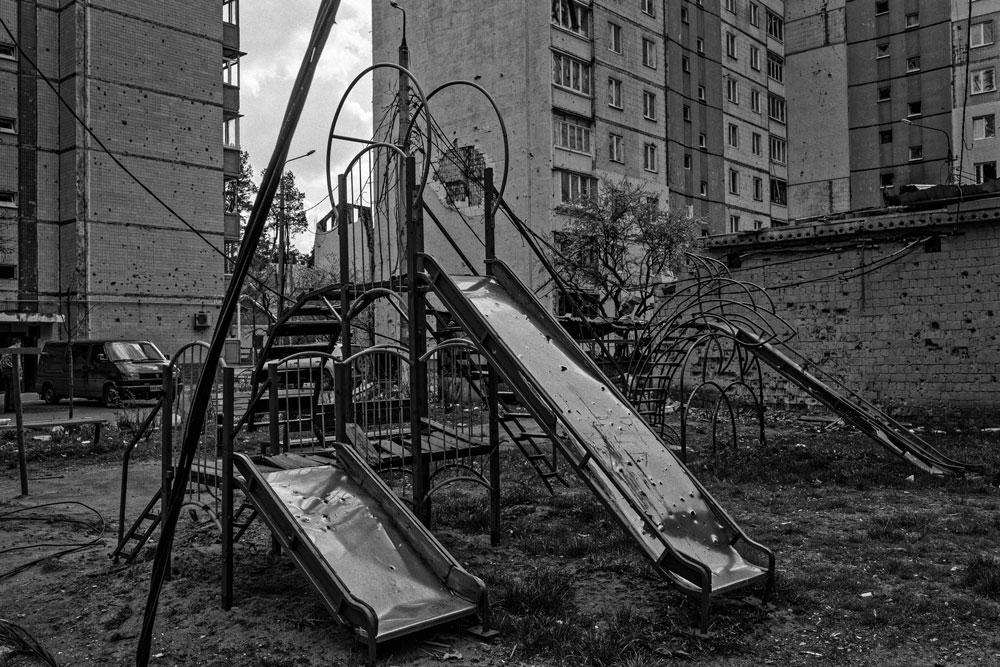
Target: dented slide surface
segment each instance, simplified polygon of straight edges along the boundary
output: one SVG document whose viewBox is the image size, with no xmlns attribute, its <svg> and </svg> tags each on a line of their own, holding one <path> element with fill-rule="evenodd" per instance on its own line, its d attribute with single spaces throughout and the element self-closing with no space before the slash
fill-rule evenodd
<svg viewBox="0 0 1000 667">
<path fill-rule="evenodd" d="M 759 545 L 753 545 L 769 555 L 768 567 L 748 563 L 733 547 L 740 537 L 749 542 L 733 522 L 596 366 L 502 263 L 493 263 L 494 277 L 448 276 L 427 256 L 428 273 L 437 294 L 533 412 L 541 425 L 562 430 L 569 436 L 559 439 L 574 451 L 565 452 L 597 494 L 619 518 L 650 558 L 683 589 L 709 594 L 736 588 L 773 576 L 773 555 Z"/>
<path fill-rule="evenodd" d="M 327 607 L 340 621 L 355 628 L 373 647 L 375 643 L 478 612 L 485 597 L 481 582 L 467 574 L 399 501 L 382 487 L 380 480 L 353 475 L 349 465 L 319 465 L 262 473 L 250 458 L 237 454 L 237 466 L 246 481 L 245 490 L 285 550 L 324 600 Z"/>
</svg>

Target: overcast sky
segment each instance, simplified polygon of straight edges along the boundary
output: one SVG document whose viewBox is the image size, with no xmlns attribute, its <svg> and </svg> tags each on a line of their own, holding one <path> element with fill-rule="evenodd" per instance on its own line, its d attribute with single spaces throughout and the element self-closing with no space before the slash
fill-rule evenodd
<svg viewBox="0 0 1000 667">
<path fill-rule="evenodd" d="M 243 149 L 249 152 L 257 182 L 273 151 L 282 118 L 316 18 L 320 0 L 242 0 L 240 4 L 241 48 L 247 55 L 241 59 L 240 86 L 240 140 Z M 307 213 L 311 227 L 330 210 L 326 195 L 325 159 L 327 138 L 336 106 L 353 78 L 371 63 L 371 0 L 342 0 L 336 21 L 324 51 L 302 116 L 288 154 L 290 159 L 314 149 L 317 153 L 288 165 L 306 198 L 306 207 L 320 204 Z M 371 135 L 371 86 L 358 86 L 345 109 L 344 126 L 338 126 L 338 133 L 366 137 Z M 312 237 L 295 238 L 296 247 L 308 251 L 312 245 Z"/>
</svg>

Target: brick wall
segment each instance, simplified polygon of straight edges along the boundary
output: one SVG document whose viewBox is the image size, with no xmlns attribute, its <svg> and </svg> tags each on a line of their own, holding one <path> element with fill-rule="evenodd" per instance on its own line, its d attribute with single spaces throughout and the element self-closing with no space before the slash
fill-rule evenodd
<svg viewBox="0 0 1000 667">
<path fill-rule="evenodd" d="M 899 413 L 944 416 L 975 415 L 993 411 L 1000 397 L 1000 301 L 996 296 L 1000 287 L 1000 201 L 983 200 L 933 212 L 891 215 L 793 227 L 761 233 L 712 238 L 708 251 L 722 259 L 739 256 L 740 267 L 731 269 L 733 277 L 765 286 L 774 300 L 777 313 L 798 331 L 790 346 L 870 400 Z M 803 393 L 775 374 L 767 374 L 767 399 L 771 404 L 809 403 Z"/>
</svg>

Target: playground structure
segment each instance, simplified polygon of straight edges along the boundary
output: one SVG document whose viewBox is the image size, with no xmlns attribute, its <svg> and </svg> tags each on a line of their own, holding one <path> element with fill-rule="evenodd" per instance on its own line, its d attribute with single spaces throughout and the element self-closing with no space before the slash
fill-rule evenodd
<svg viewBox="0 0 1000 667">
<path fill-rule="evenodd" d="M 426 95 L 411 74 L 397 64 L 372 66 L 353 81 L 334 116 L 327 153 L 328 165 L 335 141 L 354 141 L 363 145 L 333 188 L 339 246 L 336 283 L 301 296 L 277 319 L 254 371 L 240 378 L 213 353 L 216 345 L 192 344 L 176 354 L 165 374 L 165 396 L 143 428 L 162 414 L 163 487 L 121 536 L 114 556 L 130 560 L 163 522 L 144 632 L 150 627 L 162 574 L 168 571 L 172 532 L 180 509 L 191 503 L 215 518 L 222 532 L 222 605 L 233 605 L 233 550 L 251 522 L 260 519 L 317 592 L 332 615 L 366 641 L 371 661 L 380 642 L 457 618 L 479 614 L 484 634 L 490 631 L 486 586 L 463 569 L 431 534 L 433 497 L 451 484 L 475 484 L 489 496 L 491 538 L 499 540 L 500 447 L 517 446 L 552 491 L 570 470 L 585 482 L 665 579 L 700 601 L 700 628 L 707 631 L 711 598 L 749 586 L 760 586 L 766 601 L 774 587 L 775 561 L 772 551 L 750 539 L 686 468 L 689 415 L 699 405 L 711 415 L 713 449 L 720 422 L 736 437 L 735 419 L 741 406 L 749 406 L 764 439 L 763 361 L 929 473 L 960 473 L 963 467 L 917 439 L 869 405 L 821 381 L 783 351 L 788 332 L 762 290 L 732 279 L 720 264 L 692 256 L 692 278 L 677 286 L 644 325 L 600 336 L 585 322 L 579 344 L 495 254 L 497 224 L 507 224 L 551 271 L 542 243 L 504 201 L 505 178 L 495 187 L 492 169 L 453 164 L 482 187 L 481 261 L 454 239 L 424 198 L 428 180 L 442 159 L 455 160 L 446 132 L 433 121 L 433 91 Z M 361 140 L 336 133 L 342 105 L 361 77 L 377 69 L 395 70 L 412 99 L 380 138 Z M 465 265 L 461 275 L 446 271 L 423 247 L 425 215 Z M 266 442 L 253 457 L 234 452 L 237 433 L 266 427 Z M 267 210 L 275 188 L 263 183 L 251 219 Z M 453 82 L 479 95 L 490 96 L 475 83 Z M 288 150 L 286 126 L 273 162 Z M 554 289 L 566 289 L 553 271 Z"/>
</svg>

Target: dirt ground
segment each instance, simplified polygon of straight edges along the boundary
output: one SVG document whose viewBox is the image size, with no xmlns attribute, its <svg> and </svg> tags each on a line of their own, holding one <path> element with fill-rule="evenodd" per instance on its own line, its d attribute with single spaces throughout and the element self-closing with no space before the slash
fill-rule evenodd
<svg viewBox="0 0 1000 667">
<path fill-rule="evenodd" d="M 1000 561 L 995 561 L 1000 530 L 998 433 L 977 429 L 975 437 L 945 431 L 934 436 L 950 453 L 987 462 L 987 473 L 970 480 L 933 480 L 849 432 L 829 435 L 794 422 L 770 438 L 766 449 L 739 451 L 690 463 L 693 470 L 750 536 L 776 550 L 778 593 L 770 610 L 740 599 L 714 603 L 712 633 L 707 638 L 692 634 L 697 606 L 660 580 L 578 484 L 550 496 L 517 464 L 510 464 L 503 496 L 504 543 L 493 548 L 475 510 L 480 500 L 460 494 L 438 507 L 442 517 L 434 532 L 461 562 L 489 585 L 501 636 L 487 643 L 465 632 L 465 621 L 379 647 L 379 665 L 715 665 L 1000 665 Z M 117 539 L 120 472 L 119 451 L 101 454 L 31 462 L 30 496 L 20 496 L 16 468 L 0 469 L 0 617 L 23 627 L 62 665 L 132 665 L 149 585 L 150 551 L 134 565 L 115 564 L 109 557 Z M 271 559 L 266 529 L 256 525 L 236 549 L 236 607 L 227 613 L 220 610 L 219 543 L 216 525 L 202 517 L 183 517 L 175 541 L 173 579 L 163 587 L 150 664 L 224 666 L 360 665 L 365 659 L 364 647 L 330 617 L 287 558 Z M 131 468 L 127 516 L 132 519 L 159 483 L 159 467 L 147 456 Z M 531 608 L 512 591 L 533 576 L 544 599 Z M 40 665 L 44 662 L 0 648 L 0 665 Z M 88 548 L 29 564 L 42 557 L 83 543 Z"/>
</svg>

